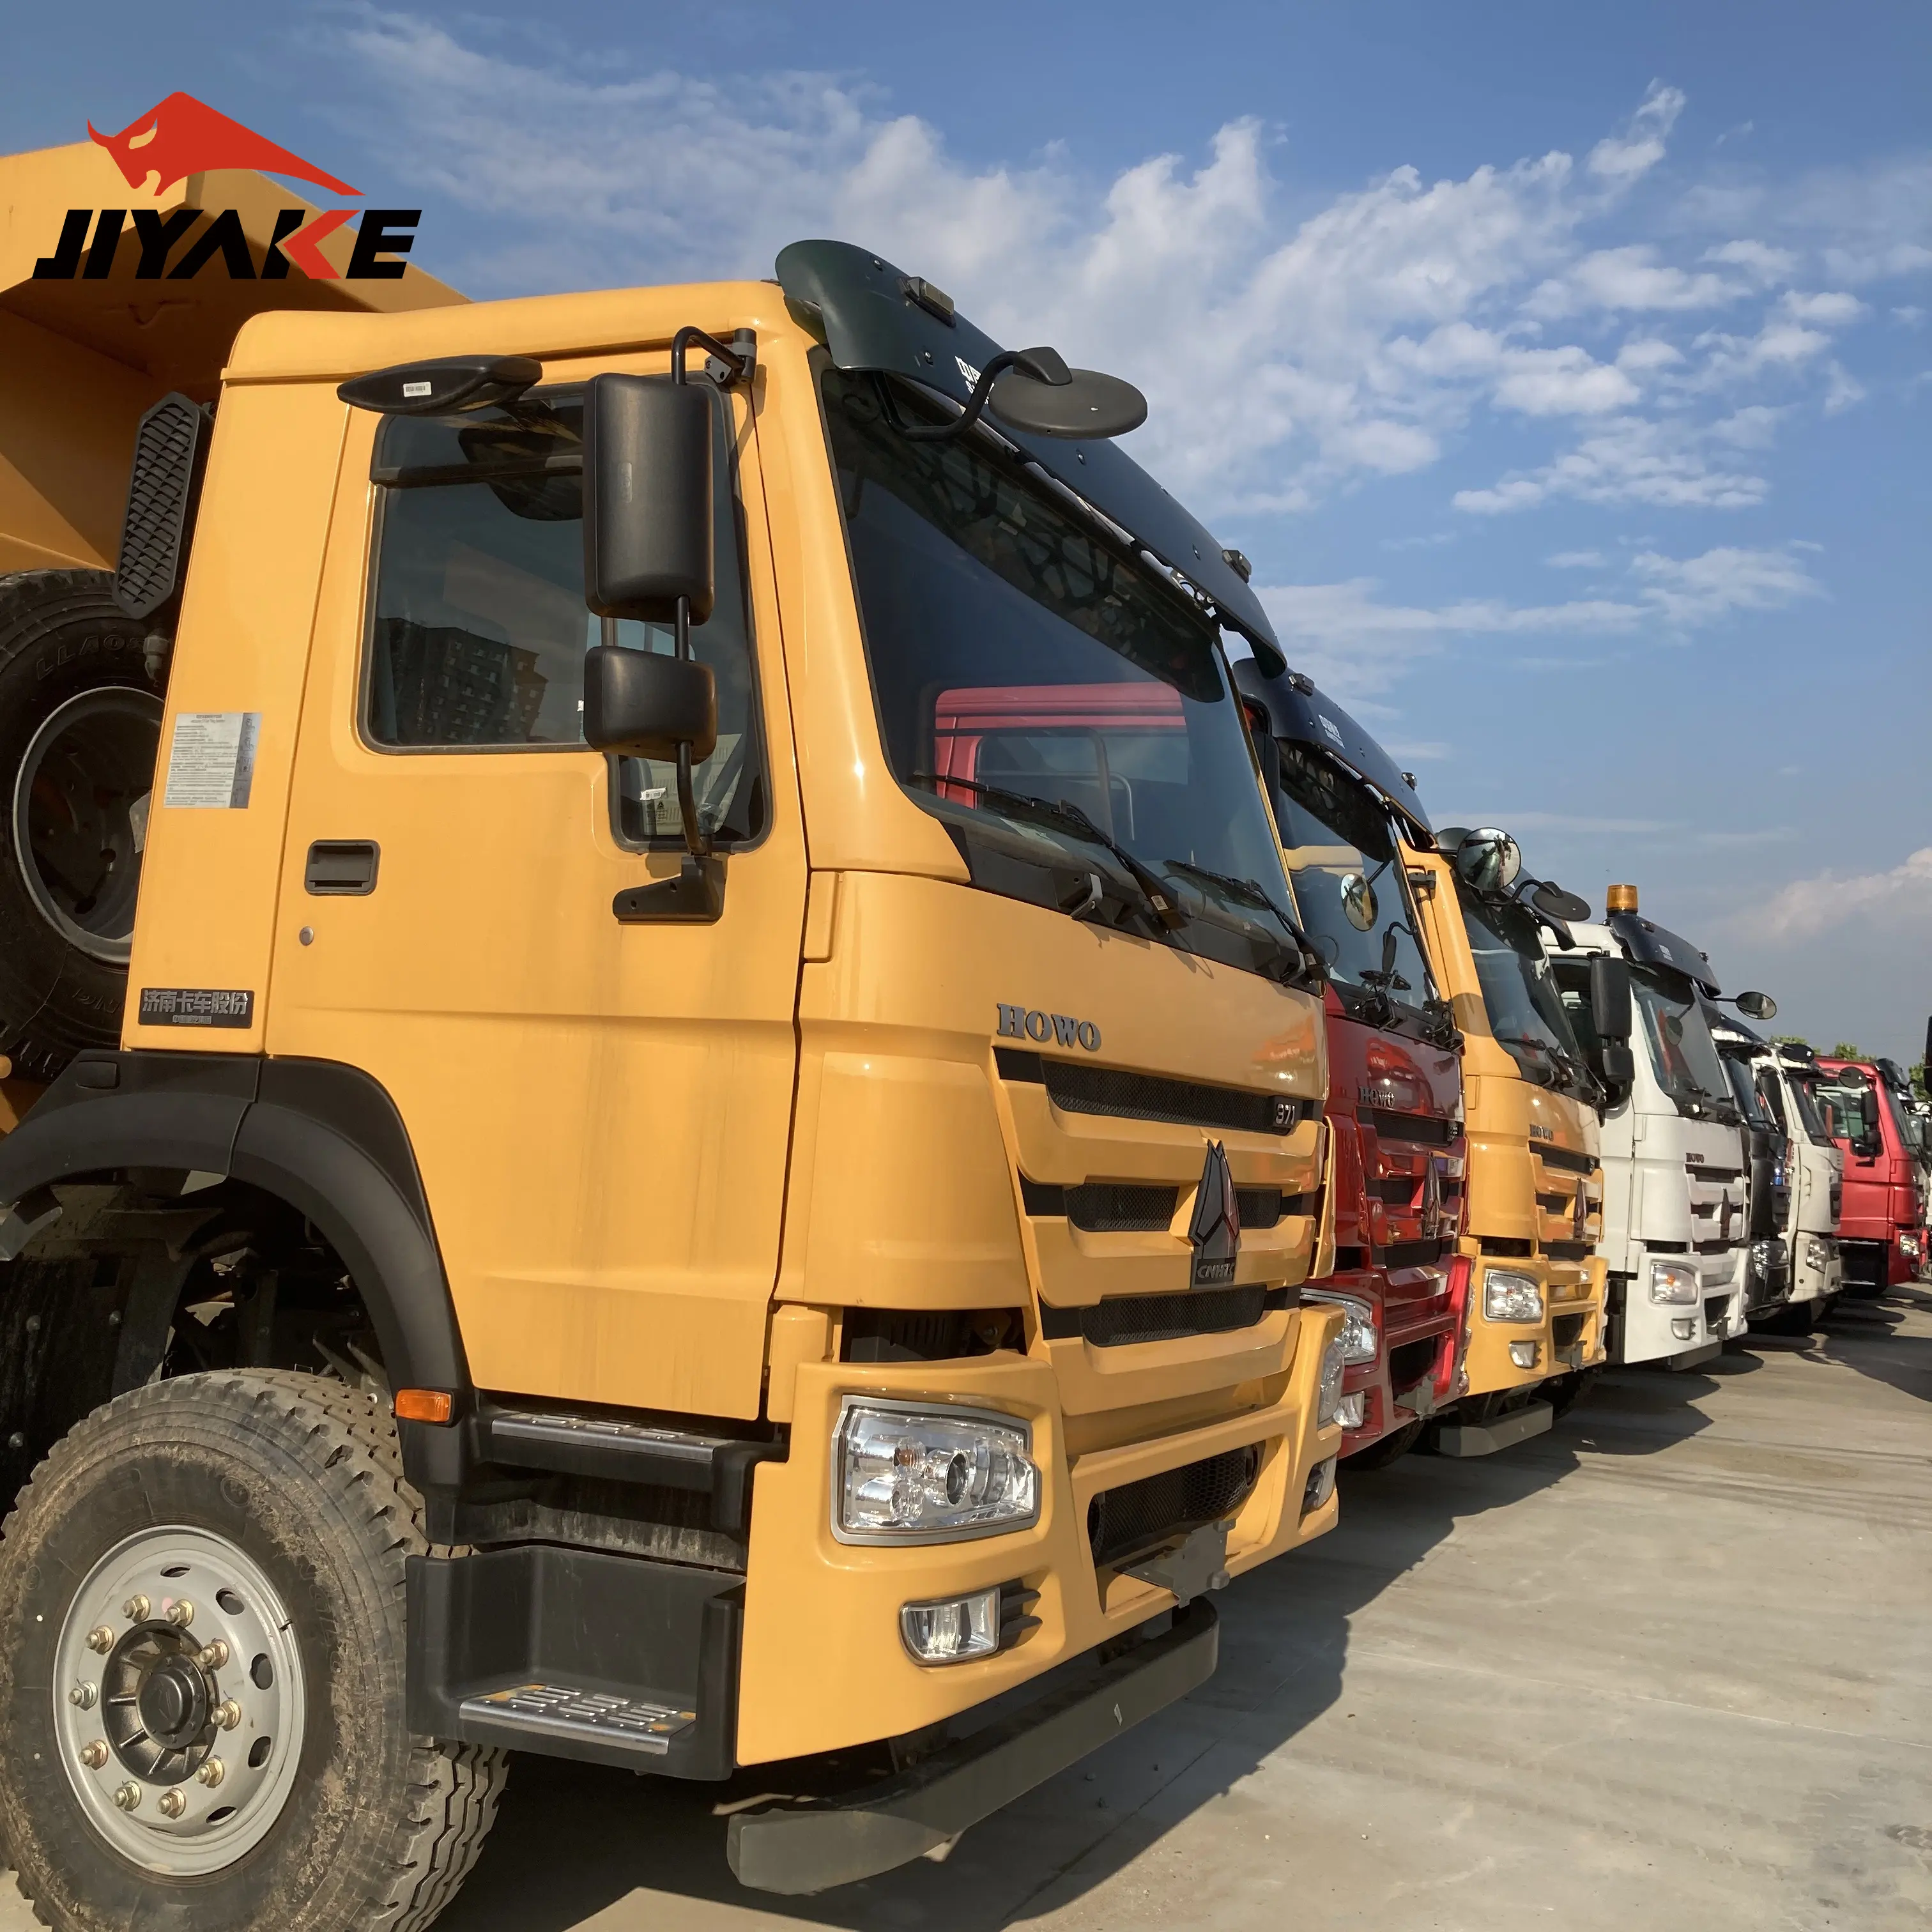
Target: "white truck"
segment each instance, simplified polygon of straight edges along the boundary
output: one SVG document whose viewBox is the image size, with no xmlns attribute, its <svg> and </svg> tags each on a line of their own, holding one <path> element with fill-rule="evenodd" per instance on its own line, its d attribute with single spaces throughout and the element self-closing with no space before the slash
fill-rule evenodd
<svg viewBox="0 0 1932 1932">
<path fill-rule="evenodd" d="M 1610 1097 L 1601 1130 L 1605 1191 L 1600 1252 L 1606 1262 L 1606 1345 L 1612 1364 L 1660 1363 L 1686 1370 L 1716 1356 L 1725 1340 L 1744 1334 L 1750 1247 L 1748 1165 L 1742 1117 L 1708 1027 L 1706 1004 L 1722 997 L 1707 956 L 1682 938 L 1640 916 L 1634 886 L 1612 885 L 1604 922 L 1573 924 L 1568 945 L 1546 930 L 1543 941 L 1568 1012 Z M 1606 1052 L 1592 1024 L 1589 961 L 1598 956 L 1627 960 L 1640 1024 L 1632 1029 L 1632 1053 Z M 1752 1018 L 1769 1018 L 1776 1008 L 1764 994 L 1747 992 L 1732 1002 Z"/>
<path fill-rule="evenodd" d="M 1811 1090 L 1820 1076 L 1814 1052 L 1798 1042 L 1778 1042 L 1754 1054 L 1750 1064 L 1758 1094 L 1787 1135 L 1790 1201 L 1786 1238 L 1790 1256 L 1791 1287 L 1786 1307 L 1762 1318 L 1756 1324 L 1774 1333 L 1809 1334 L 1829 1312 L 1843 1288 L 1843 1269 L 1835 1234 L 1841 1201 L 1844 1156 L 1832 1139 Z"/>
</svg>

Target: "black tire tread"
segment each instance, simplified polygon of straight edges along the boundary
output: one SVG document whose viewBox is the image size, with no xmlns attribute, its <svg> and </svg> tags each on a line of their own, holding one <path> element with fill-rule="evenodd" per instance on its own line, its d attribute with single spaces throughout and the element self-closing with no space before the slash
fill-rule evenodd
<svg viewBox="0 0 1932 1932">
<path fill-rule="evenodd" d="M 212 1406 L 248 1408 L 304 1433 L 302 1454 L 316 1480 L 344 1504 L 361 1503 L 344 1514 L 358 1521 L 366 1551 L 380 1570 L 400 1652 L 405 1598 L 405 1558 L 432 1550 L 422 1531 L 422 1502 L 404 1479 L 396 1429 L 385 1399 L 331 1378 L 295 1370 L 230 1370 L 150 1384 L 117 1398 L 81 1421 L 49 1452 L 0 1526 L 0 1546 L 11 1538 L 22 1514 L 37 1505 L 86 1455 L 92 1436 L 108 1420 L 179 1402 L 190 1384 L 201 1384 Z M 488 1748 L 412 1736 L 408 1772 L 409 1814 L 399 1821 L 390 1855 L 358 1917 L 358 1932 L 423 1932 L 456 1896 L 494 1822 L 508 1769 L 508 1754 Z M 41 1924 L 53 1926 L 20 1873 L 20 1889 Z"/>
</svg>

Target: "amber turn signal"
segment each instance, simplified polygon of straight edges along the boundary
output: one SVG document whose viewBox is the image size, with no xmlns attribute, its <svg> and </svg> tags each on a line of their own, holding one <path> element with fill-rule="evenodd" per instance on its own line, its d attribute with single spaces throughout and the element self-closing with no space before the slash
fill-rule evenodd
<svg viewBox="0 0 1932 1932">
<path fill-rule="evenodd" d="M 410 1388 L 397 1390 L 394 1400 L 394 1413 L 398 1419 L 435 1424 L 448 1424 L 452 1419 L 454 1403 L 452 1394 L 446 1391 Z"/>
</svg>

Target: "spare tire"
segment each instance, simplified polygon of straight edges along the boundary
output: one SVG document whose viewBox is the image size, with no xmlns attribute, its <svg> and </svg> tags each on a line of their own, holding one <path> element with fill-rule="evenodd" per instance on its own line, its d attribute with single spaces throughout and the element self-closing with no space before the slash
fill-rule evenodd
<svg viewBox="0 0 1932 1932">
<path fill-rule="evenodd" d="M 141 861 L 162 718 L 162 693 L 145 668 L 146 627 L 123 614 L 114 601 L 111 573 L 74 569 L 0 575 L 0 1048 L 22 1078 L 50 1081 L 82 1047 L 115 1045 L 119 1039 Z"/>
</svg>

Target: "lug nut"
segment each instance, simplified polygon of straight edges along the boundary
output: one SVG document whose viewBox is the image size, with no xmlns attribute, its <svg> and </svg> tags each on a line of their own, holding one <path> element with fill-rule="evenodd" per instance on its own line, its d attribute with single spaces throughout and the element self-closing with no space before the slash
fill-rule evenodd
<svg viewBox="0 0 1932 1932">
<path fill-rule="evenodd" d="M 195 1774 L 196 1780 L 211 1789 L 220 1785 L 225 1775 L 225 1768 L 222 1761 L 218 1757 L 209 1757 L 199 1767 Z"/>
<path fill-rule="evenodd" d="M 158 1808 L 165 1817 L 172 1820 L 178 1819 L 185 1810 L 187 1802 L 184 1796 L 178 1789 L 170 1789 L 164 1792 L 158 1801 Z"/>
<path fill-rule="evenodd" d="M 113 1648 L 115 1639 L 113 1632 L 105 1626 L 100 1626 L 89 1633 L 87 1641 L 89 1648 L 98 1653 L 105 1654 Z"/>
<path fill-rule="evenodd" d="M 79 1754 L 84 1766 L 91 1769 L 97 1770 L 105 1766 L 110 1754 L 109 1748 L 104 1740 L 94 1740 L 82 1747 Z"/>
<path fill-rule="evenodd" d="M 130 1780 L 118 1787 L 114 1794 L 114 1802 L 118 1808 L 126 1812 L 131 1812 L 140 1807 L 142 1796 L 142 1787 L 137 1784 Z"/>
<path fill-rule="evenodd" d="M 214 1721 L 224 1730 L 233 1730 L 241 1723 L 243 1714 L 241 1706 L 234 1699 L 226 1700 L 213 1713 Z"/>
<path fill-rule="evenodd" d="M 77 1683 L 70 1689 L 68 1696 L 70 1704 L 82 1710 L 89 1710 L 94 1708 L 98 1700 L 98 1690 L 94 1684 L 83 1682 Z"/>
<path fill-rule="evenodd" d="M 203 1669 L 211 1670 L 218 1670 L 226 1665 L 230 1658 L 230 1648 L 225 1640 L 217 1637 L 197 1654 L 196 1662 Z"/>
<path fill-rule="evenodd" d="M 184 1598 L 176 1601 L 166 1612 L 167 1622 L 176 1627 L 184 1629 L 191 1624 L 195 1614 L 195 1607 L 191 1600 Z"/>
<path fill-rule="evenodd" d="M 130 1622 L 143 1622 L 149 1617 L 151 1608 L 151 1600 L 146 1595 L 137 1593 L 127 1600 L 123 1606 L 123 1616 Z"/>
</svg>

